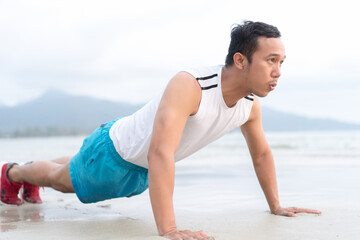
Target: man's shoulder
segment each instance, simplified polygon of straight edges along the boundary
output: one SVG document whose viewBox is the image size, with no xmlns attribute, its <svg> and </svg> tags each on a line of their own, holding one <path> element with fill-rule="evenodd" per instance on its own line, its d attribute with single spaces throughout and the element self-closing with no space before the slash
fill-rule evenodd
<svg viewBox="0 0 360 240">
<path fill-rule="evenodd" d="M 192 68 L 187 68 L 182 71 L 185 72 L 186 72 L 193 76 L 195 79 L 200 80 L 201 80 L 217 76 L 221 70 L 223 66 L 224 65 L 218 65 L 216 66 L 204 66 Z"/>
</svg>

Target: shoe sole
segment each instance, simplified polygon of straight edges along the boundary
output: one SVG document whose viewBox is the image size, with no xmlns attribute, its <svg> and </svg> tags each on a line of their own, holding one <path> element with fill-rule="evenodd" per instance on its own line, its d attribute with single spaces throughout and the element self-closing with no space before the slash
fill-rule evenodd
<svg viewBox="0 0 360 240">
<path fill-rule="evenodd" d="M 2 168 L 3 166 L 9 162 L 1 161 L 0 162 L 0 178 L 1 180 Z"/>
<path fill-rule="evenodd" d="M 3 166 L 9 162 L 1 161 L 0 164 L 0 191 L 1 189 L 1 184 L 2 170 Z"/>
</svg>

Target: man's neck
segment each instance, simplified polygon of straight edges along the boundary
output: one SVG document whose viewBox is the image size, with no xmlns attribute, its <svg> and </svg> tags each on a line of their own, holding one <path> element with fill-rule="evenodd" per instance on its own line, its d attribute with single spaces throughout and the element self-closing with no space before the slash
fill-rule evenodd
<svg viewBox="0 0 360 240">
<path fill-rule="evenodd" d="M 232 107 L 236 104 L 238 100 L 247 96 L 251 93 L 249 89 L 247 89 L 246 84 L 245 78 L 240 70 L 233 66 L 228 67 L 224 66 L 222 70 L 221 81 L 222 94 L 225 102 L 228 107 Z"/>
</svg>

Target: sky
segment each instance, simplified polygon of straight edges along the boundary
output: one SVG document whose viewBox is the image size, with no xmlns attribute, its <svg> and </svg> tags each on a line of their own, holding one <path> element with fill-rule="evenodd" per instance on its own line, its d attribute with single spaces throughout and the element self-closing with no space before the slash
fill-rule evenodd
<svg viewBox="0 0 360 240">
<path fill-rule="evenodd" d="M 36 0 L 30 1 L 0 0 L 0 105 L 13 106 L 36 98 L 49 90 L 57 90 L 76 95 L 84 95 L 116 101 L 124 101 L 134 103 L 144 103 L 150 99 L 165 86 L 174 74 L 186 68 L 223 64 L 229 46 L 231 26 L 244 20 L 261 21 L 277 26 L 281 32 L 287 55 L 276 90 L 261 100 L 262 105 L 285 112 L 299 114 L 309 117 L 331 118 L 348 122 L 360 123 L 360 95 L 360 60 L 360 33 L 359 28 L 360 16 L 356 2 L 347 0 L 340 1 L 322 0 L 284 1 L 196 0 L 167 1 L 163 0 L 119 1 L 66 0 L 58 1 Z"/>
</svg>

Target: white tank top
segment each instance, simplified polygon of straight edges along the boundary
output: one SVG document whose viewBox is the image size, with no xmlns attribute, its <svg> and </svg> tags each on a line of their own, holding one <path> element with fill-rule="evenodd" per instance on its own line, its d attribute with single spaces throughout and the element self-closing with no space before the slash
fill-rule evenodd
<svg viewBox="0 0 360 240">
<path fill-rule="evenodd" d="M 235 128 L 240 126 L 248 120 L 252 106 L 254 97 L 252 94 L 239 100 L 236 105 L 230 108 L 226 105 L 222 95 L 221 84 L 221 77 L 222 65 L 219 66 L 185 70 L 189 73 L 194 76 L 201 86 L 202 92 L 201 101 L 198 110 L 196 114 L 188 117 L 179 146 L 174 155 L 175 162 L 185 158 L 200 149 L 229 132 Z M 150 144 L 155 116 L 163 93 L 163 91 L 152 100 L 139 110 L 130 116 L 122 118 L 113 124 L 110 130 L 110 136 L 118 153 L 123 159 L 136 165 L 148 168 L 148 164 L 147 155 Z"/>
</svg>

